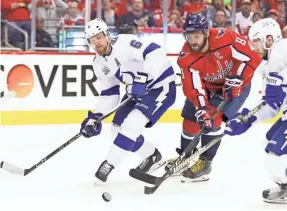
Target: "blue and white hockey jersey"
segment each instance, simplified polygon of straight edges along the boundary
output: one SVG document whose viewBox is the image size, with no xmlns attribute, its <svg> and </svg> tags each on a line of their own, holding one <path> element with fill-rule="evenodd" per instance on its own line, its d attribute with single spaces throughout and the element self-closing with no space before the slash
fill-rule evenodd
<svg viewBox="0 0 287 211">
<path fill-rule="evenodd" d="M 149 42 L 138 40 L 136 36 L 126 35 L 119 35 L 112 38 L 111 44 L 112 46 L 112 50 L 110 54 L 103 57 L 103 56 L 96 55 L 92 65 L 97 78 L 96 87 L 99 94 L 96 105 L 96 111 L 100 113 L 106 113 L 115 107 L 118 103 L 120 99 L 120 83 L 129 84 L 129 85 L 133 83 L 133 78 L 138 74 L 146 74 L 148 78 L 147 81 L 147 91 L 164 86 L 175 80 L 175 74 L 171 64 L 163 48 L 154 42 Z"/>
<path fill-rule="evenodd" d="M 283 78 L 283 80 L 282 84 L 284 92 L 287 94 L 287 39 L 282 39 L 277 42 L 273 44 L 271 49 L 269 53 L 268 63 L 267 66 L 266 75 L 271 72 L 275 72 Z M 277 111 L 273 110 L 270 106 L 266 106 L 259 111 L 254 115 L 257 117 L 258 121 L 269 119 L 275 116 L 279 111 L 279 108 Z M 287 110 L 287 99 L 286 97 L 283 104 L 281 107 L 282 110 L 285 111 Z M 283 120 L 287 120 L 287 112 L 282 118 Z M 265 90 L 263 90 L 264 94 Z"/>
</svg>

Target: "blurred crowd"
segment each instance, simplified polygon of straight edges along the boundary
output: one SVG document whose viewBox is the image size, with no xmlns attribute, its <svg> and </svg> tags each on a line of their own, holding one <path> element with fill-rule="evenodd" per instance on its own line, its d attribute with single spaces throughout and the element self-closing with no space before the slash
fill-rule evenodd
<svg viewBox="0 0 287 211">
<path fill-rule="evenodd" d="M 163 0 L 102 0 L 101 16 L 110 27 L 120 33 L 130 33 L 134 34 L 147 32 L 152 33 L 162 32 L 163 20 Z M 57 47 L 59 31 L 67 28 L 70 26 L 82 26 L 81 30 L 84 30 L 85 18 L 85 0 L 38 0 L 36 7 L 36 47 Z M 205 14 L 209 22 L 210 27 L 215 27 L 232 28 L 232 0 L 168 0 L 169 5 L 168 10 L 168 19 L 167 24 L 169 33 L 177 33 L 181 32 L 184 21 L 187 15 L 193 13 L 201 13 Z M 250 26 L 255 22 L 263 18 L 268 17 L 274 18 L 281 26 L 284 37 L 287 37 L 287 0 L 236 0 L 235 31 L 243 36 L 247 36 Z M 1 31 L 4 32 L 4 26 L 7 21 L 26 31 L 30 37 L 31 31 L 31 0 L 1 0 Z M 23 36 L 20 32 L 6 23 L 9 42 L 12 46 L 22 48 L 23 44 Z M 97 0 L 91 0 L 91 19 L 97 18 Z M 1 38 L 2 47 L 4 37 L 2 32 Z"/>
</svg>

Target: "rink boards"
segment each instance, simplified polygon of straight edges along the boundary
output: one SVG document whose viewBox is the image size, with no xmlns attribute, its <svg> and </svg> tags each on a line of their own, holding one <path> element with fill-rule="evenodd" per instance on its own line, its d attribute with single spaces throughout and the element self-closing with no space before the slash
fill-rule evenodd
<svg viewBox="0 0 287 211">
<path fill-rule="evenodd" d="M 63 54 L 47 53 L 43 54 L 25 53 L 20 54 L 2 54 L 0 61 L 1 68 L 0 75 L 0 125 L 18 125 L 41 124 L 67 124 L 80 123 L 85 116 L 88 110 L 94 110 L 97 93 L 95 85 L 95 78 L 91 64 L 93 60 L 94 55 L 89 53 L 78 54 Z M 180 115 L 185 99 L 180 86 L 177 89 L 177 98 L 175 103 L 166 113 L 159 122 L 181 122 L 182 119 Z M 258 70 L 254 76 L 252 89 L 249 97 L 245 105 L 251 107 L 256 106 L 261 97 L 260 90 L 261 92 L 262 80 Z M 180 69 L 176 63 L 177 56 L 169 54 L 168 55 L 176 72 L 181 73 Z M 177 77 L 177 82 L 180 82 L 180 77 Z M 111 122 L 112 117 L 106 121 Z M 15 97 L 11 91 L 15 91 Z"/>
</svg>

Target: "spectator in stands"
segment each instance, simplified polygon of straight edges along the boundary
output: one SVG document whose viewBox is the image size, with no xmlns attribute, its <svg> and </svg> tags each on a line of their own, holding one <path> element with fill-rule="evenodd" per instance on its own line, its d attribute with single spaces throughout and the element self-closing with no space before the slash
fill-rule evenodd
<svg viewBox="0 0 287 211">
<path fill-rule="evenodd" d="M 263 15 L 259 12 L 254 12 L 253 16 L 252 17 L 252 22 L 254 23 L 262 19 L 263 17 Z"/>
<path fill-rule="evenodd" d="M 51 36 L 54 42 L 57 42 L 57 29 L 60 25 L 60 18 L 64 16 L 64 13 L 68 7 L 68 6 L 64 1 L 60 0 L 42 0 L 41 2 L 41 6 L 39 7 L 37 7 L 37 16 L 43 17 L 45 21 L 44 23 L 44 27 L 45 31 L 49 33 Z"/>
<path fill-rule="evenodd" d="M 277 20 L 281 27 L 282 29 L 286 24 L 287 26 L 287 1 L 285 0 L 276 0 L 277 9 L 278 13 L 278 20 Z"/>
<path fill-rule="evenodd" d="M 212 25 L 214 25 L 215 20 L 216 16 L 215 14 L 217 10 L 224 10 L 225 12 L 226 19 L 225 21 L 230 19 L 230 15 L 229 11 L 225 9 L 224 2 L 223 0 L 212 0 L 211 5 L 208 6 L 207 13 L 206 15 L 207 19 L 208 20 L 212 22 Z M 221 14 L 222 16 L 222 11 Z"/>
<path fill-rule="evenodd" d="M 132 3 L 132 11 L 128 13 L 120 18 L 120 26 L 129 26 L 133 23 L 135 23 L 140 27 L 154 27 L 155 25 L 155 24 L 154 20 L 150 12 L 146 11 L 144 11 L 143 5 L 143 1 L 141 0 L 133 0 Z"/>
<path fill-rule="evenodd" d="M 270 9 L 267 14 L 266 17 L 268 18 L 272 18 L 277 21 L 278 21 L 278 11 L 274 9 Z"/>
<path fill-rule="evenodd" d="M 4 19 L 8 20 L 9 21 L 13 24 L 24 30 L 30 35 L 31 29 L 31 24 L 30 13 L 28 9 L 28 7 L 31 2 L 31 0 L 2 0 L 1 3 L 1 11 Z M 23 36 L 17 29 L 8 26 L 10 43 L 14 46 L 19 48 L 23 48 Z"/>
<path fill-rule="evenodd" d="M 287 25 L 285 26 L 284 26 L 282 30 L 282 34 L 283 38 L 287 38 Z"/>
<path fill-rule="evenodd" d="M 287 1 L 285 0 L 264 0 L 264 4 L 266 15 L 270 10 L 274 9 L 278 11 L 278 20 L 277 20 L 281 27 L 282 29 L 287 23 L 287 19 L 286 15 L 287 9 Z"/>
<path fill-rule="evenodd" d="M 101 18 L 106 22 L 108 26 L 113 26 L 118 25 L 119 21 L 119 18 L 117 14 L 116 15 L 116 11 L 112 6 L 112 0 L 102 0 L 102 7 Z M 97 12 L 95 9 L 91 15 L 91 19 L 93 19 L 97 18 Z"/>
<path fill-rule="evenodd" d="M 173 8 L 170 6 L 171 0 L 169 0 L 169 6 L 168 23 L 168 27 L 174 28 L 178 28 L 179 26 L 181 29 L 184 23 L 178 11 L 170 8 Z M 164 0 L 160 0 L 160 7 L 154 10 L 153 15 L 153 19 L 154 17 L 156 27 L 163 27 L 163 6 Z"/>
<path fill-rule="evenodd" d="M 126 15 L 127 13 L 132 11 L 132 0 L 120 0 L 122 1 L 118 4 L 116 9 L 117 13 L 120 17 Z"/>
<path fill-rule="evenodd" d="M 232 25 L 232 21 L 231 20 L 227 20 L 225 26 L 225 28 L 232 30 L 233 30 Z"/>
<path fill-rule="evenodd" d="M 173 10 L 169 13 L 168 20 L 168 27 L 173 28 L 182 28 L 184 24 L 184 22 L 180 15 L 179 11 L 175 10 Z"/>
<path fill-rule="evenodd" d="M 213 23 L 213 27 L 216 28 L 224 28 L 226 27 L 227 19 L 227 14 L 225 10 L 223 9 L 217 9 L 215 13 L 215 21 Z"/>
<path fill-rule="evenodd" d="M 199 13 L 206 13 L 206 11 L 208 7 L 209 3 L 204 0 L 186 0 L 182 6 L 181 5 L 180 12 L 181 16 L 182 16 L 186 17 L 188 14 Z"/>
<path fill-rule="evenodd" d="M 251 11 L 254 12 L 260 12 L 261 14 L 262 11 L 261 7 L 260 3 L 261 5 L 261 0 L 251 0 Z"/>
<path fill-rule="evenodd" d="M 64 16 L 63 20 L 65 25 L 84 25 L 85 23 L 84 19 L 80 12 L 78 7 L 79 5 L 79 3 L 75 0 L 70 0 L 68 4 L 68 11 L 66 15 Z"/>
<path fill-rule="evenodd" d="M 115 4 L 114 6 L 116 10 L 117 15 L 121 17 L 122 16 L 126 15 L 127 13 L 132 11 L 132 4 L 133 0 L 114 0 Z M 143 0 L 144 9 L 153 11 L 154 9 L 159 7 L 159 0 Z"/>
<path fill-rule="evenodd" d="M 85 0 L 77 0 L 79 4 L 78 7 L 81 14 L 84 15 L 85 11 Z M 91 0 L 91 11 L 95 10 L 97 7 L 97 0 Z M 69 3 L 70 0 L 66 0 L 66 3 Z"/>
<path fill-rule="evenodd" d="M 253 22 L 252 23 L 253 12 L 251 12 L 251 1 L 249 0 L 242 0 L 241 3 L 241 11 L 237 13 L 236 14 L 235 26 L 236 25 L 235 31 L 239 34 L 243 36 L 248 37 L 248 32 Z"/>
<path fill-rule="evenodd" d="M 2 18 L 2 14 L 0 10 L 0 19 L 1 23 L 0 21 L 0 28 L 1 26 L 0 31 L 0 44 L 1 46 L 5 46 L 4 43 L 4 32 L 3 34 L 4 30 L 4 24 L 5 24 L 3 19 Z"/>
<path fill-rule="evenodd" d="M 55 47 L 54 44 L 54 43 L 50 35 L 44 30 L 43 31 L 44 23 L 44 19 L 40 16 L 36 18 L 36 47 Z"/>
</svg>

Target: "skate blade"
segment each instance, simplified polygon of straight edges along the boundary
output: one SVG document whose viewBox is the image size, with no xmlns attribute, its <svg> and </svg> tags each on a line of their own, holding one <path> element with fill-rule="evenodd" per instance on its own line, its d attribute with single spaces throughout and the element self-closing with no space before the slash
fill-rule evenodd
<svg viewBox="0 0 287 211">
<path fill-rule="evenodd" d="M 287 204 L 287 198 L 281 199 L 269 199 L 263 198 L 263 201 L 267 203 L 276 204 Z"/>
<path fill-rule="evenodd" d="M 183 183 L 187 183 L 200 182 L 208 181 L 209 179 L 209 175 L 203 175 L 203 176 L 196 178 L 193 179 L 182 176 L 181 182 Z"/>
</svg>

